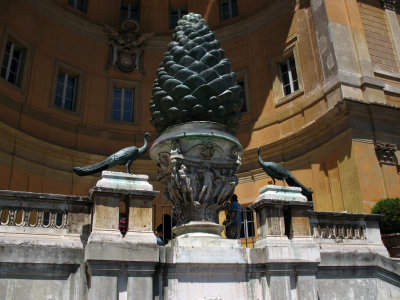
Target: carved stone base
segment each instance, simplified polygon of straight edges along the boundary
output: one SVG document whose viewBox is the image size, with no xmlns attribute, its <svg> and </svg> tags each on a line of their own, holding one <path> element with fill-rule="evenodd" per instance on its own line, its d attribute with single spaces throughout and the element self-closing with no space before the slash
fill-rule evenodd
<svg viewBox="0 0 400 300">
<path fill-rule="evenodd" d="M 198 233 L 191 235 L 183 235 L 175 238 L 170 241 L 167 247 L 180 247 L 180 249 L 185 248 L 198 248 L 202 249 L 207 248 L 241 248 L 241 240 L 226 239 L 219 237 L 210 237 L 204 236 Z"/>
<path fill-rule="evenodd" d="M 301 194 L 301 189 L 297 187 L 283 186 L 267 185 L 260 189 L 260 194 L 255 203 L 250 206 L 250 209 L 254 209 L 257 214 L 257 222 L 259 237 L 255 245 L 256 248 L 261 248 L 270 243 L 279 243 L 287 241 L 290 238 L 310 238 L 309 220 L 308 211 L 312 206 L 312 202 L 307 200 L 305 196 Z"/>
<path fill-rule="evenodd" d="M 92 231 L 89 237 L 88 243 L 102 243 L 106 242 L 124 244 L 152 244 L 156 245 L 156 238 L 152 230 L 152 202 L 159 192 L 153 191 L 152 185 L 147 181 L 149 176 L 107 171 L 102 171 L 102 177 L 91 191 L 91 197 L 93 201 L 93 216 Z M 127 232 L 124 237 L 119 230 L 120 203 L 127 203 Z"/>
<path fill-rule="evenodd" d="M 192 221 L 188 223 L 180 225 L 173 228 L 173 233 L 174 233 L 176 237 L 183 235 L 199 236 L 210 237 L 215 237 L 220 238 L 222 232 L 224 228 L 222 225 L 217 224 L 213 222 L 199 221 Z"/>
<path fill-rule="evenodd" d="M 150 151 L 151 158 L 159 164 L 158 180 L 167 186 L 163 197 L 172 202 L 178 221 L 186 225 L 177 231 L 179 235 L 189 229 L 190 233 L 199 232 L 220 235 L 221 227 L 209 227 L 210 223 L 217 225 L 219 212 L 227 204 L 238 182 L 238 178 L 234 175 L 240 165 L 243 149 L 239 142 L 233 135 L 229 133 L 226 127 L 220 124 L 211 122 L 190 122 L 168 128 L 154 143 Z"/>
</svg>

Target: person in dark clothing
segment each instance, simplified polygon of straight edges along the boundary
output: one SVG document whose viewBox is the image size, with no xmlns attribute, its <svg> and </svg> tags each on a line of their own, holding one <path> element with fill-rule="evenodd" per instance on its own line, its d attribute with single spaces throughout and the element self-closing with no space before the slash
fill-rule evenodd
<svg viewBox="0 0 400 300">
<path fill-rule="evenodd" d="M 163 223 L 159 224 L 156 229 L 156 236 L 160 238 L 164 242 L 162 243 L 167 244 L 170 239 L 171 241 L 172 235 L 172 227 L 176 225 L 175 219 L 174 221 L 169 214 L 164 214 L 163 219 Z"/>
<path fill-rule="evenodd" d="M 157 245 L 162 246 L 166 245 L 165 244 L 163 240 L 162 228 L 159 227 L 163 225 L 161 223 L 157 228 L 155 232 L 156 239 L 157 241 Z"/>
<path fill-rule="evenodd" d="M 237 195 L 233 194 L 230 200 L 230 202 L 228 214 L 228 220 L 226 228 L 226 234 L 227 238 L 232 239 L 239 239 L 240 237 L 240 232 L 242 220 L 242 208 L 238 201 Z"/>
</svg>

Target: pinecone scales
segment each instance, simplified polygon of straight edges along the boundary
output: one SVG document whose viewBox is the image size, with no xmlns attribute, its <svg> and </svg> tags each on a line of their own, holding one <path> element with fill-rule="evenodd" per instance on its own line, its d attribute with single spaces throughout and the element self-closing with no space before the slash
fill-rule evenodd
<svg viewBox="0 0 400 300">
<path fill-rule="evenodd" d="M 153 96 L 150 101 L 151 121 L 156 130 L 160 133 L 170 126 L 191 121 L 212 121 L 226 125 L 233 133 L 238 126 L 241 115 L 240 110 L 243 101 L 238 97 L 240 88 L 236 83 L 235 73 L 230 71 L 230 61 L 224 57 L 226 53 L 220 48 L 220 44 L 214 37 L 214 33 L 210 31 L 205 20 L 198 14 L 189 13 L 180 20 L 173 36 L 173 41 L 169 43 L 168 48 L 157 72 L 157 78 L 153 85 Z"/>
</svg>

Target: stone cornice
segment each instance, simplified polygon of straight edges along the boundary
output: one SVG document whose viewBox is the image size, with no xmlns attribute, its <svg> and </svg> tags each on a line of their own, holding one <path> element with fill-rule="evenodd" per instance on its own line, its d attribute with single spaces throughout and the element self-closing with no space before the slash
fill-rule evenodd
<svg viewBox="0 0 400 300">
<path fill-rule="evenodd" d="M 65 9 L 66 8 L 52 0 L 28 0 L 32 6 L 49 18 L 71 31 L 95 40 L 99 42 L 109 44 L 108 36 L 102 25 L 96 24 L 85 18 Z M 230 40 L 238 38 L 265 26 L 271 23 L 290 11 L 295 9 L 296 2 L 287 0 L 285 1 L 272 1 L 267 7 L 255 14 L 247 17 L 235 23 L 227 25 L 223 27 L 217 25 L 214 31 L 219 42 L 226 42 Z M 171 34 L 161 34 L 157 33 L 146 42 L 145 48 L 149 50 L 160 51 L 165 51 L 167 45 L 171 40 Z"/>
<path fill-rule="evenodd" d="M 82 196 L 75 196 L 58 194 L 44 193 L 38 193 L 21 191 L 9 190 L 0 190 L 0 198 L 4 200 L 4 199 L 8 198 L 17 200 L 32 201 L 40 201 L 63 202 L 76 204 L 83 205 L 92 205 L 93 200 L 88 197 Z"/>
<path fill-rule="evenodd" d="M 53 144 L 36 138 L 17 129 L 11 127 L 0 121 L 0 157 L 3 163 L 7 165 L 12 162 L 13 166 L 39 175 L 48 174 L 54 179 L 65 180 L 71 180 L 72 172 L 72 166 L 90 165 L 103 160 L 106 156 L 97 155 L 71 149 Z M 135 173 L 146 173 L 152 176 L 150 180 L 155 180 L 156 166 L 154 162 L 149 159 L 141 159 L 136 161 L 132 168 Z M 92 185 L 97 181 L 97 175 L 91 176 L 79 177 L 79 183 L 83 184 Z M 119 170 L 124 171 L 122 167 Z M 13 161 L 10 157 L 14 157 Z"/>
<path fill-rule="evenodd" d="M 317 119 L 305 126 L 295 133 L 288 135 L 275 141 L 261 146 L 261 151 L 264 160 L 274 161 L 283 164 L 289 169 L 296 167 L 300 167 L 308 163 L 308 156 L 313 150 L 326 144 L 335 138 L 346 139 L 346 131 L 352 140 L 354 133 L 360 134 L 357 129 L 352 127 L 357 125 L 354 122 L 361 118 L 363 122 L 373 122 L 390 123 L 392 119 L 400 118 L 400 107 L 380 103 L 366 102 L 356 99 L 344 99 L 336 104 L 334 107 Z M 238 176 L 242 182 L 248 182 L 256 180 L 264 172 L 259 167 L 257 159 L 257 153 L 256 149 L 246 149 L 242 157 L 242 164 Z M 371 131 L 371 138 L 375 134 Z M 336 142 L 335 144 L 341 144 Z"/>
</svg>

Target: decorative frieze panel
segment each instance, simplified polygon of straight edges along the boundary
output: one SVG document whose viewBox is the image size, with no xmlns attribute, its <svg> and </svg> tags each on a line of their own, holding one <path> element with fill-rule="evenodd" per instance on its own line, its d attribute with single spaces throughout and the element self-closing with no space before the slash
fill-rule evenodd
<svg viewBox="0 0 400 300">
<path fill-rule="evenodd" d="M 173 204 L 178 219 L 183 222 L 190 220 L 202 220 L 217 221 L 219 212 L 218 208 L 226 204 L 233 192 L 238 180 L 234 174 L 236 169 L 231 166 L 212 164 L 207 164 L 200 162 L 186 159 L 177 151 L 172 151 L 172 154 L 164 153 L 159 153 L 160 168 L 157 179 L 166 185 L 166 190 L 163 196 Z M 199 146 L 200 149 L 207 149 L 203 153 L 214 152 L 206 147 Z"/>
<path fill-rule="evenodd" d="M 32 209 L 17 207 L 0 207 L 0 225 L 3 226 L 33 227 L 42 228 L 65 229 L 67 226 L 68 215 L 67 212 L 54 210 L 44 209 Z"/>
<path fill-rule="evenodd" d="M 348 239 L 363 240 L 367 239 L 366 234 L 366 227 L 362 225 L 347 225 L 325 224 L 311 224 L 311 232 L 313 237 L 317 239 Z"/>
<path fill-rule="evenodd" d="M 382 163 L 393 164 L 397 165 L 398 161 L 396 155 L 397 146 L 392 144 L 388 144 L 377 142 L 376 141 L 375 147 L 375 151 L 379 162 Z"/>
</svg>

